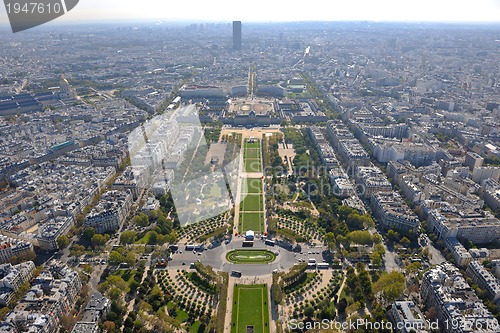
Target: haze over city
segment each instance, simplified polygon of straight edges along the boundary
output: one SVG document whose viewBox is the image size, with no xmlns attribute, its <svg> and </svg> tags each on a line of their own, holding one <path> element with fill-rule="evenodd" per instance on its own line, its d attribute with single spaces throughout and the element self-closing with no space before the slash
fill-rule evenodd
<svg viewBox="0 0 500 333">
<path fill-rule="evenodd" d="M 169 2 L 153 0 L 136 1 L 130 0 L 112 0 L 103 2 L 98 0 L 81 0 L 76 8 L 52 24 L 65 22 L 80 23 L 96 21 L 104 22 L 133 20 L 192 21 L 230 21 L 237 19 L 249 22 L 323 21 L 375 21 L 408 22 L 500 22 L 500 1 L 494 0 L 464 1 L 445 0 L 435 1 L 431 0 L 411 1 L 385 0 L 372 1 L 368 0 L 337 1 L 329 2 L 318 0 L 307 1 L 307 6 L 295 4 L 288 1 L 273 1 L 257 0 L 250 3 L 236 4 L 229 0 L 201 1 L 179 1 Z M 6 23 L 5 7 L 0 6 L 0 23 Z"/>
<path fill-rule="evenodd" d="M 112 1 L 83 0 L 67 13 L 45 24 L 53 16 L 37 16 L 37 11 L 61 10 L 59 0 L 24 5 L 0 7 L 0 81 L 0 333 L 262 333 L 355 332 L 378 333 L 500 333 L 500 1 L 317 1 L 294 2 L 274 1 Z M 8 31 L 6 7 L 19 11 Z"/>
</svg>

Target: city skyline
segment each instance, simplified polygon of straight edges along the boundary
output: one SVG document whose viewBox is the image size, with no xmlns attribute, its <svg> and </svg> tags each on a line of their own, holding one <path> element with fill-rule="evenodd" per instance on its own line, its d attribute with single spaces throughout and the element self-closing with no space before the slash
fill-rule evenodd
<svg viewBox="0 0 500 333">
<path fill-rule="evenodd" d="M 360 0 L 337 3 L 333 6 L 329 5 L 327 10 L 318 10 L 326 5 L 318 0 L 310 1 L 307 6 L 287 6 L 281 3 L 270 3 L 259 0 L 246 8 L 236 9 L 228 0 L 219 0 L 209 3 L 201 2 L 194 5 L 185 3 L 161 4 L 152 0 L 141 1 L 140 6 L 134 2 L 127 0 L 119 2 L 115 0 L 109 1 L 104 4 L 95 0 L 89 0 L 84 2 L 80 2 L 76 8 L 50 24 L 134 20 L 185 21 L 205 21 L 214 22 L 239 20 L 249 22 L 279 22 L 302 21 L 364 21 L 387 22 L 438 22 L 461 23 L 500 23 L 500 1 L 494 0 L 481 0 L 472 4 L 466 1 L 452 1 L 448 0 L 436 2 L 426 0 L 413 3 L 392 0 L 372 1 Z M 5 6 L 0 6 L 0 24 L 8 24 Z"/>
</svg>

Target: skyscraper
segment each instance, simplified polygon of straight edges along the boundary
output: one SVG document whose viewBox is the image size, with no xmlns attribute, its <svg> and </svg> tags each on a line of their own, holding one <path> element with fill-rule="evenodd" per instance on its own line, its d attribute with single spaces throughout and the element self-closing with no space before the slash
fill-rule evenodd
<svg viewBox="0 0 500 333">
<path fill-rule="evenodd" d="M 233 49 L 239 51 L 242 49 L 242 38 L 241 21 L 233 21 Z"/>
</svg>

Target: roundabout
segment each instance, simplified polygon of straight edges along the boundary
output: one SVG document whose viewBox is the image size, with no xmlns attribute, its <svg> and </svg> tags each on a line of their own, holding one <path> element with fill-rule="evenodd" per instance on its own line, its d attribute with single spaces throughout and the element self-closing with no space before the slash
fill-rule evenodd
<svg viewBox="0 0 500 333">
<path fill-rule="evenodd" d="M 226 260 L 234 264 L 268 264 L 272 262 L 276 259 L 276 255 L 272 252 L 267 250 L 262 249 L 250 249 L 246 250 L 240 249 L 229 251 L 226 255 Z"/>
</svg>

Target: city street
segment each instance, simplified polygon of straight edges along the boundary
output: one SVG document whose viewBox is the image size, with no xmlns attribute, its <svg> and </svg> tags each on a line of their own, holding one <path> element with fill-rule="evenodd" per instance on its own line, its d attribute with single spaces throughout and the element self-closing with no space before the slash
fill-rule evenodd
<svg viewBox="0 0 500 333">
<path fill-rule="evenodd" d="M 259 276 L 271 274 L 273 270 L 283 271 L 291 268 L 295 263 L 299 263 L 299 259 L 303 259 L 306 263 L 310 258 L 314 258 L 318 262 L 323 262 L 322 252 L 323 248 L 304 249 L 302 254 L 292 252 L 278 246 L 266 246 L 263 240 L 255 240 L 253 249 L 266 249 L 273 252 L 278 253 L 275 262 L 268 264 L 233 264 L 228 262 L 225 257 L 226 253 L 234 249 L 242 249 L 243 238 L 237 238 L 227 245 L 223 244 L 214 248 L 206 250 L 202 252 L 185 251 L 184 244 L 179 244 L 179 253 L 173 254 L 173 258 L 168 264 L 167 269 L 188 269 L 191 263 L 199 261 L 205 265 L 209 265 L 215 269 L 227 272 L 234 270 L 240 271 L 244 275 Z"/>
</svg>

